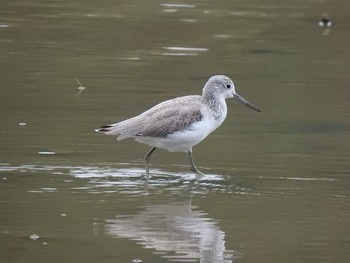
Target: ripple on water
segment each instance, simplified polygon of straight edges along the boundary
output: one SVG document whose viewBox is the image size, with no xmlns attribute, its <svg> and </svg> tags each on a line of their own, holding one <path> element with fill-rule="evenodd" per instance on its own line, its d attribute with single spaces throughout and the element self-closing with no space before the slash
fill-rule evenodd
<svg viewBox="0 0 350 263">
<path fill-rule="evenodd" d="M 156 190 L 156 193 L 161 193 L 165 191 L 172 192 L 178 192 L 191 187 L 191 194 L 203 194 L 214 191 L 225 192 L 240 192 L 245 191 L 245 189 L 236 185 L 231 184 L 224 176 L 213 174 L 206 174 L 198 180 L 196 180 L 196 176 L 192 173 L 177 173 L 164 171 L 160 169 L 152 169 L 152 174 L 148 182 L 146 190 L 145 191 L 144 169 L 134 167 L 128 168 L 104 167 L 77 167 L 74 169 L 70 169 L 70 174 L 75 177 L 89 179 L 89 183 L 98 189 L 118 188 L 118 192 L 132 194 L 144 192 L 146 194 L 148 190 Z"/>
<path fill-rule="evenodd" d="M 224 176 L 216 174 L 207 174 L 197 180 L 195 174 L 189 173 L 170 172 L 159 169 L 152 168 L 152 173 L 147 185 L 145 182 L 144 175 L 144 168 L 135 167 L 135 164 L 125 164 L 113 165 L 103 164 L 96 166 L 72 166 L 36 165 L 28 164 L 26 165 L 12 166 L 4 164 L 0 166 L 0 172 L 47 172 L 53 175 L 58 176 L 68 175 L 80 179 L 84 179 L 84 185 L 76 185 L 72 186 L 72 191 L 83 191 L 97 193 L 111 193 L 117 191 L 119 193 L 132 194 L 130 195 L 148 194 L 151 189 L 153 194 L 160 194 L 165 192 L 177 193 L 190 190 L 192 194 L 205 194 L 209 192 L 224 192 L 242 194 L 250 194 L 249 188 L 233 183 L 231 176 Z M 55 188 L 46 187 L 36 190 L 32 192 L 53 192 L 58 190 Z M 73 183 L 68 180 L 70 184 Z"/>
<path fill-rule="evenodd" d="M 275 176 L 261 174 L 261 171 L 245 171 L 241 177 L 239 177 L 239 171 L 235 171 L 235 175 L 223 175 L 207 173 L 197 181 L 196 176 L 192 173 L 171 172 L 160 169 L 152 168 L 152 173 L 147 185 L 145 182 L 144 175 L 144 168 L 138 163 L 128 163 L 114 164 L 104 163 L 96 165 L 83 166 L 55 165 L 47 165 L 25 164 L 15 166 L 5 163 L 0 163 L 0 172 L 6 175 L 2 177 L 2 181 L 8 181 L 9 173 L 48 173 L 55 177 L 64 176 L 71 176 L 73 180 L 64 180 L 65 183 L 70 184 L 72 192 L 84 192 L 98 194 L 104 194 L 117 192 L 134 196 L 151 194 L 154 195 L 160 195 L 164 193 L 179 194 L 190 191 L 191 194 L 200 195 L 204 195 L 215 192 L 226 193 L 232 193 L 242 195 L 259 195 L 270 196 L 293 195 L 313 189 L 316 184 L 328 191 L 329 184 L 339 188 L 339 191 L 326 192 L 325 194 L 338 198 L 348 198 L 348 194 L 344 192 L 342 187 L 344 178 L 338 177 L 317 176 L 313 177 L 289 176 Z M 42 193 L 59 192 L 58 188 L 49 186 L 39 187 L 36 189 L 31 189 L 30 192 L 35 193 Z"/>
<path fill-rule="evenodd" d="M 147 185 L 145 182 L 144 175 L 144 168 L 139 168 L 140 164 L 131 164 L 127 163 L 119 164 L 103 164 L 87 166 L 49 165 L 45 165 L 25 164 L 16 166 L 12 166 L 3 162 L 0 166 L 0 171 L 7 176 L 2 176 L 2 181 L 8 181 L 7 173 L 48 173 L 54 176 L 71 176 L 73 180 L 65 180 L 65 182 L 72 185 L 71 190 L 74 192 L 84 192 L 98 194 L 110 194 L 116 192 L 132 196 L 147 195 L 151 193 L 155 195 L 167 193 L 174 194 L 179 194 L 190 191 L 191 194 L 198 195 L 204 195 L 215 192 L 226 193 L 232 193 L 242 195 L 257 195 L 272 196 L 291 195 L 314 188 L 315 184 L 325 187 L 331 183 L 336 186 L 343 183 L 341 178 L 321 176 L 315 177 L 285 176 L 258 175 L 248 176 L 248 170 L 244 174 L 244 179 L 237 177 L 238 171 L 235 176 L 214 174 L 207 173 L 197 181 L 196 176 L 192 173 L 171 172 L 160 169 L 152 168 L 152 173 Z M 49 186 L 39 187 L 36 189 L 31 189 L 30 192 L 35 193 L 44 193 L 59 192 L 58 188 Z M 325 194 L 338 198 L 346 198 L 349 196 L 339 189 L 339 191 Z M 83 179 L 78 181 L 75 179 Z"/>
</svg>

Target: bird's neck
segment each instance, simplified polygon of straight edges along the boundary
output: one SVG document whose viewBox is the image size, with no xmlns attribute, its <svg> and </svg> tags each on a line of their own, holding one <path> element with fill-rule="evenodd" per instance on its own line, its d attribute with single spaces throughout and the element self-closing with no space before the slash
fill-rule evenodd
<svg viewBox="0 0 350 263">
<path fill-rule="evenodd" d="M 212 112 L 212 116 L 213 115 L 215 120 L 219 120 L 222 121 L 224 120 L 227 114 L 227 107 L 225 99 L 221 97 L 217 98 L 216 96 L 215 98 L 211 97 L 208 99 L 207 97 L 203 97 L 203 98 L 205 102 L 208 106 Z"/>
</svg>

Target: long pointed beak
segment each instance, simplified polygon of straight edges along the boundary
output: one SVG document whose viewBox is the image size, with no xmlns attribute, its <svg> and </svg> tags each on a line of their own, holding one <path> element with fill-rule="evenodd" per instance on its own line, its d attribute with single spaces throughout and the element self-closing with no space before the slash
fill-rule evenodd
<svg viewBox="0 0 350 263">
<path fill-rule="evenodd" d="M 248 107 L 256 111 L 261 112 L 261 110 L 257 107 L 250 103 L 241 96 L 236 93 L 233 96 L 233 98 L 237 100 Z"/>
</svg>

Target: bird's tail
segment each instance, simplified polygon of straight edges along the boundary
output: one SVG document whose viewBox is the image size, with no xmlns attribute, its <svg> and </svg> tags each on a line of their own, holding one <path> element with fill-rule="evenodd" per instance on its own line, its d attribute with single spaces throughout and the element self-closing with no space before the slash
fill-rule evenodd
<svg viewBox="0 0 350 263">
<path fill-rule="evenodd" d="M 113 125 L 103 125 L 105 126 L 101 126 L 97 129 L 95 129 L 95 132 L 107 132 L 111 131 L 111 128 L 113 128 Z"/>
<path fill-rule="evenodd" d="M 130 120 L 125 120 L 127 121 L 120 122 L 118 123 L 101 126 L 94 131 L 98 132 L 102 132 L 106 134 L 107 135 L 113 135 L 118 136 L 118 140 L 121 140 L 127 138 L 132 137 L 138 134 L 139 132 L 139 126 L 140 124 L 132 122 L 130 126 Z"/>
</svg>

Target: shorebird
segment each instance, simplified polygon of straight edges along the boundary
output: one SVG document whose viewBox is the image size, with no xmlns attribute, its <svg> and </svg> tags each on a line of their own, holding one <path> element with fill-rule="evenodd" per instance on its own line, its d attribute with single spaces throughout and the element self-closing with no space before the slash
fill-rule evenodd
<svg viewBox="0 0 350 263">
<path fill-rule="evenodd" d="M 187 152 L 189 157 L 190 165 L 192 171 L 199 176 L 204 175 L 197 168 L 194 163 L 192 151 L 192 147 L 198 144 L 223 123 L 227 114 L 226 98 L 233 98 L 254 110 L 260 112 L 261 110 L 236 93 L 234 84 L 232 80 L 226 76 L 222 75 L 215 75 L 210 78 L 205 85 L 201 95 L 192 95 L 179 97 L 162 102 L 149 109 L 141 114 L 126 120 L 116 123 L 102 126 L 95 130 L 97 132 L 102 132 L 108 135 L 113 135 L 118 136 L 118 140 L 132 138 L 136 141 L 153 147 L 145 156 L 146 181 L 149 177 L 149 165 L 151 156 L 157 148 L 165 149 L 171 152 Z"/>
</svg>

